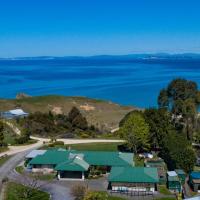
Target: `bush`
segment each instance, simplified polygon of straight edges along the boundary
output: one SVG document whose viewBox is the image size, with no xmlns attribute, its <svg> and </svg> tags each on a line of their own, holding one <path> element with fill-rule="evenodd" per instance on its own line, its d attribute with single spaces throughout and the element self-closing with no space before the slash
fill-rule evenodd
<svg viewBox="0 0 200 200">
<path fill-rule="evenodd" d="M 85 195 L 86 195 L 87 189 L 85 186 L 81 185 L 77 185 L 73 186 L 71 190 L 71 194 L 74 198 L 76 200 L 83 200 Z"/>
<path fill-rule="evenodd" d="M 84 200 L 108 200 L 108 194 L 97 192 L 89 192 L 85 195 Z"/>
<path fill-rule="evenodd" d="M 52 143 L 47 146 L 49 147 L 55 147 L 54 143 Z"/>
<path fill-rule="evenodd" d="M 4 177 L 2 180 L 2 182 L 3 184 L 9 181 L 8 177 Z"/>
<path fill-rule="evenodd" d="M 55 147 L 56 145 L 59 146 L 64 146 L 64 142 L 62 141 L 56 141 L 53 143 Z"/>
</svg>

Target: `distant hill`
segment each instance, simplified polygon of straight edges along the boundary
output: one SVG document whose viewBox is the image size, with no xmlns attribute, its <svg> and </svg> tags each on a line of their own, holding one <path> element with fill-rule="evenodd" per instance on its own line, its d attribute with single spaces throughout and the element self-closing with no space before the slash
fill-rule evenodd
<svg viewBox="0 0 200 200">
<path fill-rule="evenodd" d="M 0 58 L 0 60 L 131 60 L 150 59 L 150 60 L 161 59 L 200 59 L 200 54 L 196 53 L 187 53 L 177 54 L 159 53 L 150 54 L 146 53 L 148 54 L 137 54 L 119 55 L 106 55 L 88 56 L 65 56 L 61 57 L 55 56 L 47 56 L 29 57 L 22 57 L 4 58 Z"/>
<path fill-rule="evenodd" d="M 137 108 L 128 106 L 122 106 L 118 104 L 112 102 L 94 99 L 83 97 L 74 97 L 56 96 L 53 95 L 49 96 L 42 96 L 25 98 L 13 99 L 0 99 L 0 111 L 4 111 L 16 108 L 21 108 L 30 113 L 33 112 L 39 111 L 43 112 L 47 112 L 51 111 L 58 114 L 61 113 L 67 114 L 73 106 L 76 106 L 86 117 L 89 123 L 94 125 L 103 130 L 111 130 L 117 127 L 120 120 L 129 112 Z"/>
</svg>

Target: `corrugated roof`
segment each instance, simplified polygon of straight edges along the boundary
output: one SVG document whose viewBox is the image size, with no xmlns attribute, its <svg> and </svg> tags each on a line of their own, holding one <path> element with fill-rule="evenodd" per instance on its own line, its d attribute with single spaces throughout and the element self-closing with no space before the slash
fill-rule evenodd
<svg viewBox="0 0 200 200">
<path fill-rule="evenodd" d="M 111 182 L 120 182 L 137 183 L 157 183 L 159 182 L 158 173 L 156 168 L 144 167 L 113 167 L 109 176 L 108 179 Z"/>
<path fill-rule="evenodd" d="M 179 175 L 185 175 L 185 172 L 181 169 L 175 169 L 175 172 Z"/>
<path fill-rule="evenodd" d="M 134 165 L 133 158 L 133 153 L 129 153 L 113 152 L 88 151 L 83 151 L 85 161 L 89 163 L 90 165 L 111 166 L 125 166 L 129 165 L 133 166 Z"/>
<path fill-rule="evenodd" d="M 178 176 L 176 172 L 174 171 L 169 171 L 167 172 L 168 176 L 173 177 Z"/>
<path fill-rule="evenodd" d="M 55 170 L 60 171 L 87 171 L 89 167 L 89 164 L 82 159 L 81 157 L 77 156 L 74 157 L 74 158 L 70 160 L 63 163 L 57 165 L 55 169 Z"/>
<path fill-rule="evenodd" d="M 21 109 L 15 109 L 7 111 L 13 115 L 24 115 L 28 114 Z"/>
<path fill-rule="evenodd" d="M 43 155 L 46 151 L 47 150 L 35 150 L 31 151 L 28 155 L 27 153 L 26 158 L 34 158 L 39 155 Z"/>
<path fill-rule="evenodd" d="M 125 166 L 129 165 L 133 166 L 133 153 L 127 153 L 113 152 L 109 152 L 89 151 L 81 151 L 55 150 L 47 150 L 43 155 L 35 157 L 30 163 L 31 164 L 60 164 L 64 162 L 68 161 L 72 154 L 76 155 L 77 154 L 81 154 L 84 160 L 90 165 L 110 166 Z"/>
<path fill-rule="evenodd" d="M 39 155 L 32 159 L 29 164 L 50 164 L 54 165 L 62 163 L 68 160 L 69 152 L 65 150 L 47 150 L 43 155 Z"/>
<path fill-rule="evenodd" d="M 194 179 L 200 179 L 200 172 L 194 171 L 190 173 L 191 178 Z"/>
</svg>

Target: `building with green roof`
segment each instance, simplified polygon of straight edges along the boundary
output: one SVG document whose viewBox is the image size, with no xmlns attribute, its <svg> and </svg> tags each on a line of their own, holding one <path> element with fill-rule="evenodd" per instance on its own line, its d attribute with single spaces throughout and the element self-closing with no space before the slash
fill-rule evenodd
<svg viewBox="0 0 200 200">
<path fill-rule="evenodd" d="M 88 151 L 80 151 L 60 149 L 56 150 L 47 150 L 43 155 L 39 155 L 34 158 L 29 162 L 29 166 L 31 166 L 33 172 L 47 172 L 58 171 L 58 179 L 84 179 L 91 167 L 105 167 L 108 173 L 112 167 L 121 166 L 134 166 L 133 157 L 133 153 L 112 152 Z"/>
<path fill-rule="evenodd" d="M 178 192 L 180 193 L 182 189 L 181 182 L 179 178 L 177 173 L 174 171 L 168 171 L 167 174 L 167 186 L 169 190 L 176 193 Z"/>
<path fill-rule="evenodd" d="M 177 174 L 182 184 L 186 183 L 185 182 L 186 176 L 186 174 L 183 169 L 175 169 L 175 171 Z"/>
<path fill-rule="evenodd" d="M 124 167 L 113 167 L 110 174 L 108 178 L 109 184 L 109 189 L 110 189 L 115 192 L 122 192 L 133 193 L 138 192 L 143 193 L 152 193 L 156 191 L 157 191 L 157 185 L 159 181 L 158 173 L 156 168 L 146 167 L 136 167 L 126 166 Z"/>
</svg>

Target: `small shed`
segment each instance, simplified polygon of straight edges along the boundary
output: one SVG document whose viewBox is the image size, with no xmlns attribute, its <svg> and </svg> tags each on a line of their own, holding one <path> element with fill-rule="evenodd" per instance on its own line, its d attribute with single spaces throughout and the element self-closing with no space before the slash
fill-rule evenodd
<svg viewBox="0 0 200 200">
<path fill-rule="evenodd" d="M 109 189 L 113 192 L 124 192 L 132 194 L 136 192 L 139 194 L 139 193 L 146 194 L 153 194 L 156 190 L 157 192 L 157 185 L 159 181 L 158 177 L 158 173 L 156 168 L 138 167 L 131 167 L 127 166 L 129 167 L 112 167 L 111 172 L 108 178 L 109 184 Z"/>
<path fill-rule="evenodd" d="M 170 191 L 174 192 L 178 192 L 180 193 L 182 189 L 181 183 L 177 173 L 174 171 L 168 171 L 167 174 L 167 186 Z"/>
<path fill-rule="evenodd" d="M 177 174 L 182 184 L 186 183 L 185 182 L 186 176 L 186 173 L 182 170 L 184 169 L 175 169 L 175 171 Z"/>
<path fill-rule="evenodd" d="M 11 119 L 20 118 L 27 117 L 29 115 L 26 111 L 25 113 L 22 109 L 12 109 L 14 110 L 10 110 L 5 112 L 1 112 L 1 117 L 7 119 Z"/>
<path fill-rule="evenodd" d="M 198 192 L 200 189 L 200 172 L 194 171 L 190 173 L 189 177 L 189 181 L 190 187 L 194 190 L 192 191 Z"/>
</svg>

